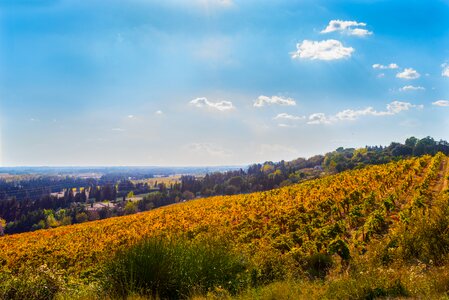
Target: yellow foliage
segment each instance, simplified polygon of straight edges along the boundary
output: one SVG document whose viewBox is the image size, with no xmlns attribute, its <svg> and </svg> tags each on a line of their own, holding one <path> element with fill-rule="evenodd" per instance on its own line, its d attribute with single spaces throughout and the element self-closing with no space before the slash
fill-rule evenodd
<svg viewBox="0 0 449 300">
<path fill-rule="evenodd" d="M 369 234 L 374 236 L 391 227 L 396 222 L 400 222 L 398 214 L 409 205 L 422 184 L 432 184 L 442 160 L 447 159 L 443 154 L 432 157 L 427 156 L 376 166 L 371 166 L 361 170 L 354 170 L 269 191 L 256 193 L 230 196 L 220 196 L 195 200 L 166 207 L 143 213 L 51 229 L 0 237 L 0 265 L 12 270 L 28 267 L 36 267 L 44 264 L 76 275 L 91 269 L 108 259 L 118 250 L 133 244 L 147 236 L 185 234 L 192 239 L 210 235 L 226 237 L 237 248 L 256 260 L 263 257 L 268 253 L 274 255 L 282 261 L 318 252 L 327 251 L 327 246 L 334 240 L 342 240 L 341 244 L 348 243 L 351 251 L 356 251 L 358 246 L 362 247 L 367 234 L 365 223 L 367 219 L 376 217 L 376 231 Z M 383 206 L 386 198 L 390 199 L 388 210 Z"/>
</svg>

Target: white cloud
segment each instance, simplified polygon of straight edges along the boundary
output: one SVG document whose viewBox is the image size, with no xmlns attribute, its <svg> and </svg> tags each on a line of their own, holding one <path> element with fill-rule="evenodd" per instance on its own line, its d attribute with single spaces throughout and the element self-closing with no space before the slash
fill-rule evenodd
<svg viewBox="0 0 449 300">
<path fill-rule="evenodd" d="M 397 79 L 398 78 L 410 80 L 419 78 L 421 76 L 417 71 L 412 68 L 405 68 L 403 72 L 400 72 L 396 74 Z"/>
<path fill-rule="evenodd" d="M 164 113 L 160 110 L 158 110 L 154 113 L 157 115 L 163 115 Z"/>
<path fill-rule="evenodd" d="M 257 98 L 257 99 L 254 103 L 253 107 L 262 107 L 268 105 L 277 105 L 290 106 L 294 106 L 296 105 L 296 101 L 294 99 L 290 98 L 286 98 L 279 96 L 274 96 L 270 97 L 262 95 Z"/>
<path fill-rule="evenodd" d="M 223 158 L 232 156 L 232 151 L 223 148 L 214 144 L 210 143 L 190 143 L 192 144 L 185 145 L 183 148 L 191 153 L 198 155 L 206 155 L 214 157 Z"/>
<path fill-rule="evenodd" d="M 296 116 L 285 113 L 281 113 L 277 115 L 272 119 L 277 120 L 289 120 L 293 121 L 298 120 L 302 120 L 306 118 L 303 116 Z"/>
<path fill-rule="evenodd" d="M 122 128 L 112 128 L 112 131 L 119 132 L 123 132 L 126 131 Z"/>
<path fill-rule="evenodd" d="M 400 67 L 395 63 L 391 63 L 387 65 L 377 64 L 373 64 L 372 67 L 374 69 L 397 69 Z"/>
<path fill-rule="evenodd" d="M 228 101 L 224 101 L 212 102 L 207 99 L 207 98 L 203 97 L 199 97 L 190 101 L 189 104 L 198 108 L 205 108 L 213 110 L 217 110 L 223 112 L 227 111 L 231 111 L 235 109 L 232 102 Z"/>
<path fill-rule="evenodd" d="M 297 126 L 283 123 L 279 123 L 278 126 L 278 127 L 285 128 L 294 128 Z"/>
<path fill-rule="evenodd" d="M 357 28 L 354 29 L 349 31 L 349 34 L 355 36 L 363 37 L 365 36 L 372 35 L 373 33 L 365 29 Z"/>
<path fill-rule="evenodd" d="M 354 21 L 332 20 L 331 20 L 328 25 L 325 29 L 320 32 L 322 33 L 326 33 L 337 32 L 344 33 L 350 35 L 362 37 L 367 36 L 372 34 L 372 32 L 362 28 L 357 28 L 360 27 L 365 27 L 367 23 L 358 22 Z"/>
<path fill-rule="evenodd" d="M 425 106 L 421 105 L 416 105 L 406 102 L 396 101 L 394 101 L 387 105 L 387 111 L 385 112 L 379 112 L 378 116 L 379 115 L 393 115 L 401 112 L 402 111 L 406 111 L 412 108 L 422 109 Z"/>
<path fill-rule="evenodd" d="M 313 113 L 315 114 L 311 114 L 308 119 L 309 119 L 308 124 L 329 124 L 334 120 L 329 119 L 324 113 Z"/>
<path fill-rule="evenodd" d="M 447 100 L 440 100 L 436 101 L 432 103 L 434 106 L 445 107 L 449 107 L 449 101 Z"/>
<path fill-rule="evenodd" d="M 404 92 L 407 91 L 417 91 L 421 90 L 421 91 L 425 90 L 425 88 L 421 86 L 406 85 L 399 89 L 399 90 Z"/>
<path fill-rule="evenodd" d="M 332 39 L 327 40 L 317 41 L 304 40 L 304 41 L 296 44 L 297 50 L 291 54 L 292 59 L 297 59 L 324 60 L 336 60 L 350 57 L 355 50 L 351 47 L 344 47 L 340 41 Z"/>
<path fill-rule="evenodd" d="M 130 115 L 126 116 L 130 119 L 132 119 L 136 117 L 133 115 Z"/>
<path fill-rule="evenodd" d="M 369 107 L 362 110 L 355 110 L 349 109 L 338 112 L 335 116 L 336 120 L 343 120 L 341 121 L 350 120 L 355 120 L 359 118 L 361 116 L 372 115 L 376 115 L 377 112 L 371 107 Z"/>
<path fill-rule="evenodd" d="M 443 69 L 442 72 L 442 76 L 445 77 L 449 77 L 449 64 L 445 63 L 441 65 Z"/>
<path fill-rule="evenodd" d="M 377 111 L 372 107 L 368 107 L 364 109 L 360 110 L 356 110 L 350 109 L 344 110 L 332 116 L 327 116 L 323 113 L 316 113 L 309 116 L 307 124 L 329 124 L 334 123 L 340 121 L 353 121 L 358 119 L 363 116 L 388 116 L 395 115 L 403 111 L 411 110 L 409 109 L 414 108 L 420 109 L 424 107 L 421 105 L 416 105 L 406 102 L 396 101 L 387 104 L 386 110 L 382 111 Z"/>
</svg>

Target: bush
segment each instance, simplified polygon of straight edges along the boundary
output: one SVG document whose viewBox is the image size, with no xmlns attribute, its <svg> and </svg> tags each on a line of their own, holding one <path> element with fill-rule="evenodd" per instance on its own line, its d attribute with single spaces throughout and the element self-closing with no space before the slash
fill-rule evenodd
<svg viewBox="0 0 449 300">
<path fill-rule="evenodd" d="M 436 204 L 432 209 L 428 211 L 424 218 L 421 209 L 415 210 L 410 220 L 409 224 L 403 224 L 393 241 L 394 243 L 387 244 L 386 252 L 391 252 L 396 257 L 406 261 L 417 260 L 421 261 L 427 264 L 441 265 L 445 263 L 449 254 L 449 237 L 448 233 L 449 225 L 449 204 L 447 200 Z"/>
<path fill-rule="evenodd" d="M 327 291 L 328 298 L 333 299 L 353 299 L 368 300 L 382 298 L 408 297 L 409 293 L 403 283 L 399 279 L 393 280 L 390 278 L 386 278 L 380 275 L 374 276 L 374 274 L 362 275 L 357 277 L 347 278 L 329 283 Z"/>
<path fill-rule="evenodd" d="M 234 294 L 245 282 L 243 273 L 246 269 L 245 264 L 241 258 L 231 253 L 223 243 L 213 241 L 189 242 L 182 239 L 176 240 L 157 238 L 149 238 L 124 251 L 119 252 L 105 267 L 105 287 L 108 294 L 112 297 L 124 297 L 134 294 L 171 299 L 187 298 L 191 293 L 205 293 L 212 288 L 221 286 Z"/>
<path fill-rule="evenodd" d="M 320 279 L 324 280 L 327 274 L 333 265 L 333 262 L 331 256 L 321 253 L 316 253 L 304 259 L 303 264 L 303 269 L 306 273 L 311 279 Z"/>
<path fill-rule="evenodd" d="M 15 300 L 29 299 L 40 300 L 53 299 L 57 293 L 61 291 L 62 287 L 62 281 L 57 277 L 53 271 L 45 267 L 47 266 L 43 266 L 36 270 L 23 271 L 22 273 L 14 275 L 7 273 L 0 273 L 0 299 Z"/>
</svg>

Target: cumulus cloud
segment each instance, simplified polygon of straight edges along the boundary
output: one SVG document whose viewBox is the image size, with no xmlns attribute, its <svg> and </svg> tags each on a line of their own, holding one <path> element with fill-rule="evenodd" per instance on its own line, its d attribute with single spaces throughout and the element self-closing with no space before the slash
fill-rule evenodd
<svg viewBox="0 0 449 300">
<path fill-rule="evenodd" d="M 309 116 L 307 124 L 330 124 L 333 120 L 333 118 L 329 118 L 323 113 L 314 113 Z"/>
<path fill-rule="evenodd" d="M 398 78 L 410 80 L 419 78 L 421 76 L 417 71 L 412 68 L 405 68 L 404 71 L 397 73 L 396 76 Z"/>
<path fill-rule="evenodd" d="M 449 64 L 445 63 L 443 65 L 442 63 L 442 68 L 443 68 L 442 72 L 442 76 L 445 77 L 449 77 Z"/>
<path fill-rule="evenodd" d="M 332 39 L 327 40 L 319 41 L 304 40 L 296 45 L 297 49 L 295 52 L 291 53 L 291 57 L 294 59 L 327 60 L 325 61 L 342 59 L 351 57 L 352 54 L 355 50 L 351 47 L 345 47 L 340 41 Z"/>
<path fill-rule="evenodd" d="M 303 116 L 298 116 L 292 115 L 285 113 L 281 113 L 277 115 L 272 119 L 277 120 L 289 120 L 293 121 L 298 120 L 302 120 L 306 118 Z"/>
<path fill-rule="evenodd" d="M 215 110 L 223 112 L 230 111 L 234 110 L 235 108 L 232 102 L 228 101 L 224 101 L 212 102 L 207 99 L 207 98 L 203 97 L 199 97 L 190 101 L 189 104 L 198 108 L 204 108 L 212 110 Z"/>
<path fill-rule="evenodd" d="M 439 100 L 434 102 L 433 101 L 432 105 L 442 107 L 449 107 L 449 101 L 447 100 Z"/>
<path fill-rule="evenodd" d="M 289 106 L 293 106 L 297 105 L 295 100 L 291 98 L 287 98 L 279 96 L 274 96 L 270 97 L 262 95 L 257 98 L 257 99 L 254 103 L 254 107 L 262 107 L 268 105 L 278 105 Z"/>
<path fill-rule="evenodd" d="M 421 86 L 406 85 L 399 89 L 399 90 L 404 92 L 409 91 L 414 91 L 425 90 L 425 88 Z"/>
<path fill-rule="evenodd" d="M 373 33 L 361 27 L 366 27 L 366 23 L 358 22 L 354 21 L 332 20 L 331 20 L 325 29 L 321 31 L 321 33 L 325 33 L 338 32 L 354 36 L 362 37 L 367 36 L 372 34 Z"/>
<path fill-rule="evenodd" d="M 395 63 L 391 63 L 387 65 L 377 64 L 373 64 L 372 67 L 374 69 L 397 69 L 400 67 Z"/>
<path fill-rule="evenodd" d="M 389 116 L 399 114 L 400 112 L 409 110 L 413 108 L 423 108 L 423 105 L 416 105 L 406 102 L 397 101 L 393 101 L 387 105 L 386 110 L 381 111 L 377 111 L 372 107 L 368 107 L 364 109 L 360 110 L 356 110 L 350 109 L 344 110 L 332 116 L 328 116 L 323 113 L 316 113 L 309 116 L 307 124 L 327 124 L 334 123 L 340 121 L 353 121 L 358 119 L 363 116 Z"/>
</svg>

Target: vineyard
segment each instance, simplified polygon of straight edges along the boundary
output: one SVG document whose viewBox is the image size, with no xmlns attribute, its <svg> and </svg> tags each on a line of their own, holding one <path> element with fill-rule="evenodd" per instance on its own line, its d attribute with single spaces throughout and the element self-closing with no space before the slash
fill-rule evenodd
<svg viewBox="0 0 449 300">
<path fill-rule="evenodd" d="M 175 236 L 181 234 L 193 240 L 211 237 L 220 237 L 230 242 L 233 248 L 242 253 L 258 267 L 256 277 L 268 281 L 271 277 L 295 275 L 294 266 L 303 264 L 306 258 L 318 253 L 325 253 L 332 256 L 344 267 L 352 257 L 365 253 L 371 243 L 409 223 L 416 210 L 426 214 L 441 197 L 447 188 L 448 168 L 448 157 L 440 153 L 434 156 L 425 156 L 346 172 L 266 192 L 229 196 L 221 196 L 195 200 L 139 214 L 9 236 L 0 238 L 0 264 L 4 270 L 14 272 L 26 268 L 38 268 L 44 265 L 52 270 L 78 278 L 88 278 L 94 276 L 98 266 L 109 259 L 117 250 L 125 248 L 148 236 Z"/>
</svg>

